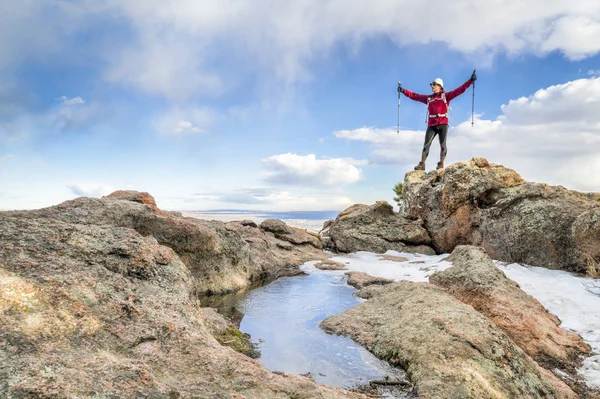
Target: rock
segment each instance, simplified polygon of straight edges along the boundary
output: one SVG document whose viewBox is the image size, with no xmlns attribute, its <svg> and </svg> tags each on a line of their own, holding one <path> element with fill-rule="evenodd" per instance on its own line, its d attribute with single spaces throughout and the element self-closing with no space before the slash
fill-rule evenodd
<svg viewBox="0 0 600 399">
<path fill-rule="evenodd" d="M 402 281 L 379 288 L 369 300 L 342 313 L 324 320 L 320 325 L 325 331 L 348 336 L 365 347 L 377 356 L 405 369 L 420 399 L 471 398 L 577 398 L 576 394 L 560 380 L 546 372 L 519 348 L 507 335 L 469 305 L 464 304 L 431 284 Z"/>
<path fill-rule="evenodd" d="M 161 244 L 172 248 L 186 265 L 195 277 L 195 291 L 199 294 L 206 294 L 232 292 L 245 287 L 252 281 L 272 274 L 282 267 L 297 266 L 307 261 L 325 258 L 317 238 L 298 229 L 294 229 L 281 222 L 279 227 L 291 233 L 283 236 L 293 239 L 283 240 L 275 237 L 275 233 L 270 233 L 243 222 L 224 223 L 177 216 L 177 214 L 158 210 L 153 207 L 154 200 L 149 194 L 130 191 L 118 191 L 101 199 L 82 197 L 47 208 L 29 211 L 5 212 L 5 214 L 32 219 L 38 218 L 60 220 L 67 223 L 124 227 L 134 229 L 144 236 L 153 237 Z M 308 236 L 303 243 L 300 237 Z"/>
<path fill-rule="evenodd" d="M 239 223 L 243 226 L 246 226 L 254 228 L 258 228 L 258 226 L 254 221 L 250 220 L 243 220 Z"/>
<path fill-rule="evenodd" d="M 303 376 L 272 374 L 256 361 L 219 344 L 206 326 L 207 318 L 195 302 L 193 275 L 172 249 L 158 244 L 155 238 L 142 235 L 131 228 L 66 222 L 50 218 L 23 217 L 2 212 L 0 219 L 0 398 L 77 398 L 89 397 L 124 398 L 263 398 L 272 399 L 297 397 L 314 398 L 367 398 L 342 390 L 318 385 Z"/>
<path fill-rule="evenodd" d="M 326 248 L 339 252 L 367 251 L 381 253 L 391 250 L 403 252 L 419 252 L 429 254 L 435 254 L 429 246 L 431 240 L 421 221 L 417 220 L 410 220 L 394 212 L 392 206 L 384 201 L 379 201 L 371 206 L 360 204 L 354 205 L 341 212 L 322 234 Z"/>
<path fill-rule="evenodd" d="M 502 330 L 531 357 L 544 367 L 551 370 L 559 368 L 575 377 L 575 369 L 581 366 L 582 355 L 588 355 L 591 349 L 578 334 L 560 328 L 560 322 L 557 317 L 551 314 L 534 298 L 522 291 L 516 283 L 508 278 L 493 263 L 482 248 L 467 246 L 457 246 L 449 258 L 454 265 L 444 271 L 432 274 L 429 278 L 430 282 L 441 287 L 453 296 L 463 302 L 470 305 L 483 314 Z"/>
<path fill-rule="evenodd" d="M 583 218 L 580 227 L 574 224 L 577 218 L 587 212 L 596 212 L 600 207 L 600 193 L 581 193 L 543 184 L 526 182 L 517 172 L 501 165 L 495 165 L 482 158 L 474 158 L 468 162 L 460 162 L 449 166 L 442 172 L 421 173 L 413 172 L 406 173 L 403 185 L 406 212 L 410 218 L 422 220 L 432 240 L 431 244 L 438 253 L 450 252 L 460 244 L 482 246 L 492 258 L 555 269 L 563 269 L 576 272 L 586 272 L 587 266 L 585 259 L 593 259 L 596 263 L 600 262 L 600 255 L 592 249 L 600 247 L 598 226 L 592 222 L 588 225 L 593 231 L 585 230 Z M 578 244 L 579 237 L 584 234 L 590 239 Z"/>
<path fill-rule="evenodd" d="M 260 225 L 261 229 L 267 232 L 273 233 L 276 238 L 289 242 L 296 245 L 308 244 L 321 250 L 323 247 L 320 237 L 316 234 L 297 228 L 286 225 L 283 221 L 276 219 L 265 219 Z"/>
<path fill-rule="evenodd" d="M 248 243 L 250 247 L 250 257 L 258 270 L 264 270 L 264 273 L 259 276 L 265 277 L 274 273 L 273 271 L 292 266 L 298 266 L 308 261 L 317 260 L 324 260 L 328 257 L 322 250 L 318 244 L 312 240 L 315 237 L 307 233 L 302 230 L 293 228 L 286 225 L 282 221 L 278 226 L 290 227 L 291 234 L 276 234 L 262 228 L 256 228 L 248 226 L 244 226 L 238 222 L 230 222 L 226 224 L 227 228 L 238 233 L 244 241 Z M 284 238 L 297 235 L 297 241 L 303 241 L 299 238 L 308 235 L 312 238 L 305 237 L 304 243 L 300 244 L 294 244 Z M 317 245 L 313 247 L 313 243 Z"/>
<path fill-rule="evenodd" d="M 375 277 L 363 272 L 347 272 L 345 273 L 348 277 L 348 284 L 358 289 L 371 285 L 383 285 L 395 282 L 392 280 L 380 277 Z"/>
<path fill-rule="evenodd" d="M 345 265 L 339 262 L 334 261 L 330 259 L 328 259 L 317 263 L 315 266 L 317 269 L 324 270 L 343 270 L 345 269 Z"/>
<path fill-rule="evenodd" d="M 159 212 L 160 211 L 153 196 L 146 192 L 142 192 L 127 190 L 119 190 L 101 198 L 106 199 L 116 199 L 135 202 L 147 205 L 155 212 Z"/>
<path fill-rule="evenodd" d="M 215 338 L 222 345 L 232 348 L 236 351 L 252 358 L 259 358 L 260 354 L 256 345 L 252 343 L 249 334 L 242 333 L 235 324 L 227 320 L 213 308 L 201 308 L 200 311 L 206 328 Z"/>
<path fill-rule="evenodd" d="M 584 266 L 587 270 L 588 275 L 595 277 L 600 277 L 600 207 L 585 212 L 578 216 L 572 224 L 572 234 L 575 247 L 574 256 L 579 258 L 579 264 Z"/>
</svg>

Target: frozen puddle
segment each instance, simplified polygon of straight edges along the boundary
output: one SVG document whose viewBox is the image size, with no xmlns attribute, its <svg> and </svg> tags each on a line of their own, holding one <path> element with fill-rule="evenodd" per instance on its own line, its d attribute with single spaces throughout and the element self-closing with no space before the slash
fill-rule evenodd
<svg viewBox="0 0 600 399">
<path fill-rule="evenodd" d="M 340 313 L 362 301 L 352 295 L 356 290 L 346 284 L 344 275 L 332 275 L 325 273 L 312 273 L 307 276 L 297 277 L 283 277 L 265 286 L 252 290 L 236 304 L 236 308 L 244 315 L 240 324 L 240 330 L 251 335 L 253 341 L 258 343 L 258 347 L 261 353 L 260 362 L 272 371 L 300 374 L 310 373 L 316 382 L 350 389 L 365 384 L 370 380 L 383 380 L 386 376 L 394 378 L 404 378 L 404 372 L 391 367 L 388 363 L 380 360 L 348 338 L 327 334 L 318 328 L 319 323 L 329 316 Z"/>
</svg>

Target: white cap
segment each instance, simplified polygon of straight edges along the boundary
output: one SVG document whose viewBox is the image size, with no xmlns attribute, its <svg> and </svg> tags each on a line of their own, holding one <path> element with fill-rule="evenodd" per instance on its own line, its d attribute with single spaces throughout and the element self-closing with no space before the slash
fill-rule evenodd
<svg viewBox="0 0 600 399">
<path fill-rule="evenodd" d="M 437 84 L 443 88 L 443 80 L 440 78 L 436 78 L 435 80 L 430 83 L 433 84 Z"/>
</svg>

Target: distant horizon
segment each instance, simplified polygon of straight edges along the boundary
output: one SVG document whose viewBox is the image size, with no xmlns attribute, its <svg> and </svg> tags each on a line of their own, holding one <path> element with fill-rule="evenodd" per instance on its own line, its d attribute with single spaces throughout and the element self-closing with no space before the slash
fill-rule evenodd
<svg viewBox="0 0 600 399">
<path fill-rule="evenodd" d="M 298 219 L 321 220 L 326 220 L 333 219 L 343 211 L 343 209 L 338 211 L 327 210 L 325 211 L 273 211 L 235 210 L 216 210 L 204 211 L 200 210 L 192 211 L 179 211 L 185 214 L 214 215 L 235 215 L 254 216 L 279 219 Z"/>
</svg>

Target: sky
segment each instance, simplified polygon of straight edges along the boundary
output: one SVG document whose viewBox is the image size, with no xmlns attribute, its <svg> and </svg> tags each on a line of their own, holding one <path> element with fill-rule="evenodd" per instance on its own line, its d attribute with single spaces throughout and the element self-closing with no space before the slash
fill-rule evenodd
<svg viewBox="0 0 600 399">
<path fill-rule="evenodd" d="M 517 171 L 528 181 L 543 182 L 580 191 L 600 191 L 600 2 L 593 0 L 462 0 L 448 1 L 387 0 L 26 0 L 0 2 L 0 210 L 41 208 L 81 196 L 98 197 L 119 189 L 150 192 L 161 209 L 184 210 L 238 209 L 280 211 L 342 210 L 355 203 L 393 202 L 393 187 L 419 162 L 425 128 L 425 105 L 401 96 L 399 130 L 397 81 L 412 92 L 430 93 L 429 82 L 440 76 L 447 91 L 462 85 L 476 68 L 476 86 L 451 102 L 447 165 L 479 156 Z M 433 170 L 440 154 L 437 139 L 432 145 L 426 170 Z"/>
</svg>

